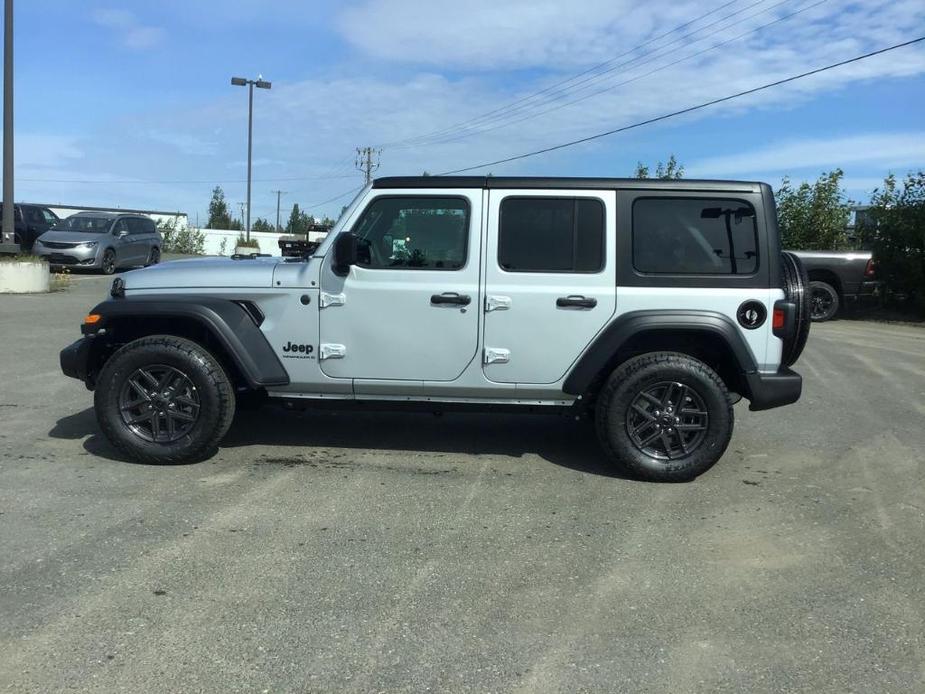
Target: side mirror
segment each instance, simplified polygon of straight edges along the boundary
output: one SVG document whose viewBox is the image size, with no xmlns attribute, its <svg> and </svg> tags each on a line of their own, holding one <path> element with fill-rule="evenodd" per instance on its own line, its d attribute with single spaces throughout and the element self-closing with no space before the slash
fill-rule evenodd
<svg viewBox="0 0 925 694">
<path fill-rule="evenodd" d="M 346 276 L 349 272 L 349 268 L 357 262 L 357 238 L 353 233 L 346 232 L 341 234 L 334 240 L 333 251 L 333 262 L 332 269 L 334 273 L 340 276 Z"/>
<path fill-rule="evenodd" d="M 120 230 L 117 234 L 118 238 L 123 238 L 129 235 L 129 232 L 125 230 Z"/>
</svg>

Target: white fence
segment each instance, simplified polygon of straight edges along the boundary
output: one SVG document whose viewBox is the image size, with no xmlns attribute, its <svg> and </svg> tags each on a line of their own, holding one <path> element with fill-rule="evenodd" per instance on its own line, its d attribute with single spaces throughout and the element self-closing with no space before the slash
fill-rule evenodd
<svg viewBox="0 0 925 694">
<path fill-rule="evenodd" d="M 222 255 L 229 256 L 234 253 L 236 242 L 242 232 L 233 230 L 207 229 L 198 229 L 205 236 L 204 255 Z M 257 240 L 259 247 L 259 252 L 275 256 L 281 255 L 278 240 L 283 234 L 272 232 L 256 232 L 252 231 L 249 238 Z M 309 232 L 308 239 L 314 241 L 323 239 L 326 234 L 315 232 Z"/>
</svg>

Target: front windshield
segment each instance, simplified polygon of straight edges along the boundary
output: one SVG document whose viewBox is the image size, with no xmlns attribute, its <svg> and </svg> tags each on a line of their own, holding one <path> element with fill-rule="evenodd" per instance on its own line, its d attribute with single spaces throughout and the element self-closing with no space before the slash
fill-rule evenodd
<svg viewBox="0 0 925 694">
<path fill-rule="evenodd" d="M 88 232 L 93 233 L 104 233 L 108 232 L 112 222 L 112 218 L 89 216 L 72 216 L 57 222 L 54 226 L 54 230 L 60 231 Z"/>
</svg>

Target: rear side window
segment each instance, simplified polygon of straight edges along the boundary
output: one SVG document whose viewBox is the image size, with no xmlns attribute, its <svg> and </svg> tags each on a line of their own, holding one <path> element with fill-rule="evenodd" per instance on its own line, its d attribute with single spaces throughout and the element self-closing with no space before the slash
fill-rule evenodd
<svg viewBox="0 0 925 694">
<path fill-rule="evenodd" d="M 633 263 L 636 270 L 649 273 L 682 274 L 718 274 L 747 275 L 754 274 L 758 267 L 757 244 L 757 224 L 755 210 L 749 203 L 740 200 L 711 198 L 660 198 L 639 198 L 633 203 L 632 216 Z"/>
<path fill-rule="evenodd" d="M 458 270 L 466 264 L 469 226 L 469 205 L 467 199 L 452 197 L 381 197 L 372 201 L 354 227 L 353 232 L 358 238 L 358 265 L 373 269 Z"/>
<path fill-rule="evenodd" d="M 500 210 L 498 263 L 507 272 L 595 273 L 603 269 L 605 228 L 604 207 L 601 200 L 589 198 L 562 198 L 508 197 L 502 201 Z"/>
</svg>

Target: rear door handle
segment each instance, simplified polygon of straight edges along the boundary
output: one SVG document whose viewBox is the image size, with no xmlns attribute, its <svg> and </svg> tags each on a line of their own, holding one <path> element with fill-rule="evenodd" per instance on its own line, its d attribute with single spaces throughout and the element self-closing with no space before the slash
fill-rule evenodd
<svg viewBox="0 0 925 694">
<path fill-rule="evenodd" d="M 556 306 L 561 308 L 572 307 L 592 309 L 597 306 L 597 300 L 594 298 L 590 298 L 579 295 L 572 295 L 565 297 L 559 297 L 556 301 Z"/>
<path fill-rule="evenodd" d="M 468 295 L 459 294 L 454 292 L 444 292 L 446 293 L 432 295 L 430 301 L 432 305 L 457 305 L 466 306 L 471 303 L 471 297 Z"/>
</svg>

